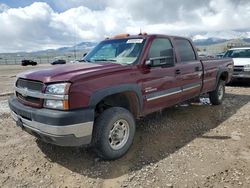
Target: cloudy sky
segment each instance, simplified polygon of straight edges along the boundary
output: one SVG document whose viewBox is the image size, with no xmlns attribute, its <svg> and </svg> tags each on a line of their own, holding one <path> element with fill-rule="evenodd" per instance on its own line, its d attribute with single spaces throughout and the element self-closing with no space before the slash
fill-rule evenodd
<svg viewBox="0 0 250 188">
<path fill-rule="evenodd" d="M 68 46 L 84 41 L 99 41 L 106 37 L 119 33 L 128 33 L 135 34 L 139 33 L 140 29 L 148 33 L 160 33 L 176 35 L 193 35 L 204 32 L 229 31 L 233 30 L 240 31 L 250 31 L 250 0 L 156 0 L 65 0 L 42 0 L 38 1 L 26 0 L 0 0 L 0 52 L 31 51 L 64 46 Z"/>
</svg>

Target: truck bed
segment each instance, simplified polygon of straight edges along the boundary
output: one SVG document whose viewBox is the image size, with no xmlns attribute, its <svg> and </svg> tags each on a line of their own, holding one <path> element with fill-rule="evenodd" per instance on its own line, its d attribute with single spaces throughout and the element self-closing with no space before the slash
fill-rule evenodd
<svg viewBox="0 0 250 188">
<path fill-rule="evenodd" d="M 214 90 L 216 86 L 218 77 L 217 78 L 218 72 L 225 70 L 226 67 L 227 71 L 228 69 L 229 75 L 227 75 L 226 83 L 228 83 L 229 82 L 233 72 L 233 61 L 231 58 L 223 59 L 219 59 L 216 58 L 212 59 L 202 59 L 201 61 L 203 68 L 203 86 L 201 92 L 202 93 L 206 93 Z"/>
</svg>

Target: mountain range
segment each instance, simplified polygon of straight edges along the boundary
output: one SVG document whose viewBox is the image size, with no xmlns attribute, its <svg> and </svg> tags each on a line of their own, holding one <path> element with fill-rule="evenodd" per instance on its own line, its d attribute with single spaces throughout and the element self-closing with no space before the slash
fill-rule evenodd
<svg viewBox="0 0 250 188">
<path fill-rule="evenodd" d="M 73 46 L 67 47 L 63 47 L 56 49 L 50 49 L 38 51 L 32 52 L 34 54 L 52 53 L 65 53 L 77 51 L 77 52 L 82 51 L 80 52 L 88 51 L 94 47 L 96 46 L 97 42 L 82 42 Z"/>
<path fill-rule="evenodd" d="M 200 46 L 207 46 L 216 44 L 225 43 L 230 41 L 233 39 L 239 39 L 244 42 L 249 43 L 250 43 L 250 32 L 236 31 L 219 31 L 215 32 L 203 32 L 193 35 L 188 35 L 193 41 L 195 45 Z M 94 47 L 97 43 L 98 42 L 82 42 L 74 46 L 68 47 L 63 47 L 56 49 L 50 49 L 41 51 L 31 52 L 35 54 L 50 53 L 54 53 L 52 52 L 59 53 L 64 53 L 78 51 L 85 52 L 83 51 L 88 51 Z"/>
<path fill-rule="evenodd" d="M 233 39 L 239 39 L 243 41 L 244 42 L 250 42 L 250 32 L 242 31 L 219 31 L 215 32 L 208 32 L 200 33 L 195 35 L 191 35 L 190 38 L 192 38 L 193 41 L 195 45 L 200 46 L 214 45 L 215 44 L 224 43 Z"/>
</svg>

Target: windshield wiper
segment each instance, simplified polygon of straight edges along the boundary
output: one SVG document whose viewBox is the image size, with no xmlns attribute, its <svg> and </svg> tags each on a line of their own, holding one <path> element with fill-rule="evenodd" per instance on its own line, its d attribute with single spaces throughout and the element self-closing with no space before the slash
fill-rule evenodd
<svg viewBox="0 0 250 188">
<path fill-rule="evenodd" d="M 94 62 L 99 61 L 111 61 L 116 62 L 116 60 L 112 59 L 97 59 L 93 60 Z"/>
<path fill-rule="evenodd" d="M 82 59 L 80 60 L 78 61 L 80 62 L 91 62 L 88 60 Z"/>
</svg>

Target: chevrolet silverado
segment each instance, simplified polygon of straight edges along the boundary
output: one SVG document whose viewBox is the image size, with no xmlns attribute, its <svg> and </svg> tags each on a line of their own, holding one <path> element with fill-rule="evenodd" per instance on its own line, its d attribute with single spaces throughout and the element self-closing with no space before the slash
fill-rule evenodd
<svg viewBox="0 0 250 188">
<path fill-rule="evenodd" d="M 27 132 L 45 142 L 63 146 L 79 146 L 86 145 L 94 147 L 98 155 L 104 159 L 111 160 L 116 159 L 124 155 L 132 144 L 136 128 L 135 120 L 148 114 L 199 96 L 208 92 L 210 100 L 213 105 L 218 105 L 222 103 L 225 92 L 225 84 L 229 82 L 232 76 L 233 68 L 233 62 L 231 58 L 225 59 L 211 59 L 203 60 L 199 59 L 195 48 L 191 40 L 183 37 L 154 34 L 143 34 L 136 35 L 123 34 L 108 38 L 101 42 L 83 58 L 80 62 L 25 72 L 18 75 L 15 85 L 15 95 L 9 98 L 9 106 L 11 110 L 11 114 L 17 125 Z"/>
</svg>

